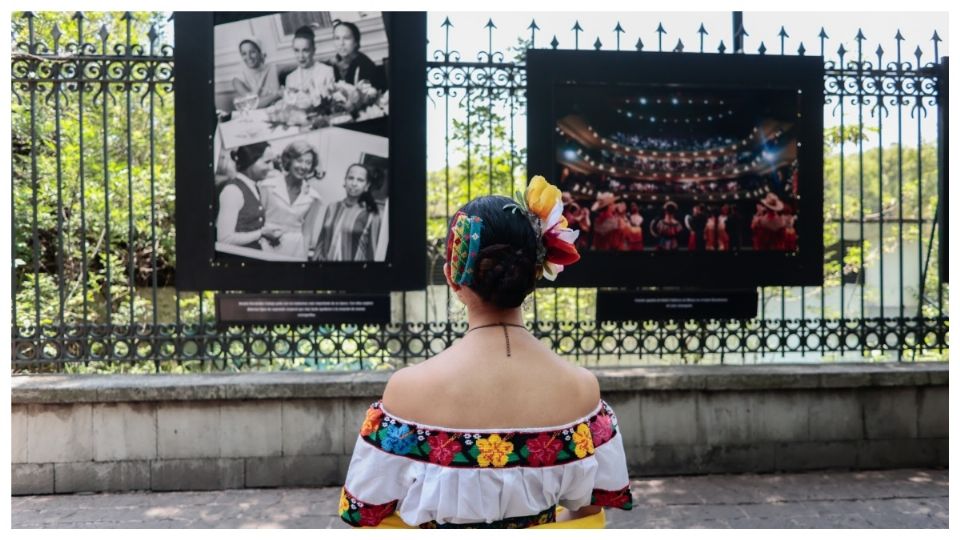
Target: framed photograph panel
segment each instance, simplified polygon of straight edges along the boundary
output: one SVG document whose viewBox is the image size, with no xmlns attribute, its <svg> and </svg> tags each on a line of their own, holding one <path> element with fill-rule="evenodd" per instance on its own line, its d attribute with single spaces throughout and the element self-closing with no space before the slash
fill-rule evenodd
<svg viewBox="0 0 960 540">
<path fill-rule="evenodd" d="M 823 281 L 823 66 L 821 57 L 760 56 L 656 52 L 571 51 L 532 49 L 527 55 L 528 174 L 542 174 L 562 190 L 566 222 L 581 232 L 576 245 L 583 258 L 557 281 L 557 286 L 669 286 L 714 289 L 747 288 L 764 285 L 817 285 Z"/>
<path fill-rule="evenodd" d="M 425 120 L 426 33 L 425 13 L 359 12 L 179 12 L 175 13 L 176 51 L 177 287 L 183 290 L 318 290 L 380 292 L 423 288 L 425 284 Z"/>
</svg>

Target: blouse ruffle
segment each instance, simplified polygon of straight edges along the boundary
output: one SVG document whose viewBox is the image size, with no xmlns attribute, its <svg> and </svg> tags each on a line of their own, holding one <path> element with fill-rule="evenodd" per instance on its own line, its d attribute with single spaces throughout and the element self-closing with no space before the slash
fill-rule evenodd
<svg viewBox="0 0 960 540">
<path fill-rule="evenodd" d="M 489 523 L 511 518 L 537 515 L 558 504 L 573 511 L 589 504 L 625 509 L 632 507 L 623 441 L 612 409 L 603 401 L 590 416 L 566 425 L 528 430 L 458 430 L 413 423 L 388 414 L 379 401 L 369 408 L 354 450 L 340 503 L 340 515 L 347 523 L 357 526 L 372 526 L 395 510 L 404 522 L 417 525 L 431 522 L 443 524 Z"/>
</svg>

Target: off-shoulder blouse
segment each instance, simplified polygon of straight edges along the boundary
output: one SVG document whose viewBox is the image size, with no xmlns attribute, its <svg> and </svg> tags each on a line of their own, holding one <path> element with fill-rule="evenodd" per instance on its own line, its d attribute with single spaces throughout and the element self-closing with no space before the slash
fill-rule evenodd
<svg viewBox="0 0 960 540">
<path fill-rule="evenodd" d="M 395 511 L 407 525 L 423 527 L 526 527 L 555 521 L 557 505 L 574 511 L 588 504 L 630 510 L 632 503 L 624 448 L 616 416 L 609 405 L 601 400 L 593 412 L 582 418 L 561 426 L 503 429 L 454 429 L 413 422 L 389 413 L 378 400 L 369 407 L 355 446 L 340 500 L 339 516 L 351 526 L 375 526 Z"/>
</svg>

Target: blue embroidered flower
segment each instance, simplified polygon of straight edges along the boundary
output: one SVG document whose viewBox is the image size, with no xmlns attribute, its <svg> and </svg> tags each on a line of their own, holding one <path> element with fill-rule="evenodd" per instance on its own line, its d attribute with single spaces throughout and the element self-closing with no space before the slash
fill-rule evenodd
<svg viewBox="0 0 960 540">
<path fill-rule="evenodd" d="M 387 451 L 399 455 L 404 455 L 411 451 L 417 442 L 416 437 L 405 437 L 410 431 L 409 426 L 401 424 L 388 426 L 382 440 L 382 448 Z"/>
</svg>

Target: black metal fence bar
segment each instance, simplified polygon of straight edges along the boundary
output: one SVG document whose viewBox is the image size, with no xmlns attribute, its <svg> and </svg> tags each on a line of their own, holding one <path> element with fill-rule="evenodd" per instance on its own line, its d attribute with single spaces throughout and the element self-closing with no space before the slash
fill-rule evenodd
<svg viewBox="0 0 960 540">
<path fill-rule="evenodd" d="M 95 34 L 89 31 L 91 16 L 79 13 L 67 18 L 26 12 L 14 16 L 13 76 L 12 259 L 13 370 L 20 371 L 179 371 L 266 369 L 380 369 L 432 356 L 463 334 L 466 324 L 449 291 L 438 282 L 421 292 L 395 294 L 395 323 L 381 326 L 278 325 L 217 329 L 210 304 L 212 293 L 180 293 L 174 289 L 172 235 L 173 55 L 158 15 L 104 14 Z M 772 361 L 773 356 L 813 355 L 828 361 L 850 356 L 909 360 L 940 357 L 948 347 L 947 288 L 939 279 L 933 247 L 938 240 L 939 186 L 927 180 L 937 171 L 921 136 L 925 120 L 938 105 L 939 37 L 934 33 L 932 61 L 923 62 L 919 46 L 912 61 L 901 58 L 902 35 L 896 34 L 896 60 L 883 63 L 884 50 L 878 46 L 875 61 L 863 54 L 863 33 L 858 33 L 855 61 L 841 45 L 834 57 L 825 56 L 826 31 L 820 31 L 820 51 L 825 63 L 826 113 L 839 116 L 841 142 L 853 131 L 857 155 L 850 158 L 842 142 L 837 149 L 839 191 L 825 202 L 825 228 L 838 237 L 839 281 L 814 288 L 761 287 L 760 316 L 755 320 L 600 323 L 591 320 L 595 289 L 547 289 L 535 293 L 527 318 L 535 334 L 562 354 L 590 366 L 660 362 Z M 444 168 L 431 174 L 429 219 L 446 222 L 457 205 L 478 194 L 510 194 L 523 182 L 525 157 L 516 135 L 525 107 L 524 47 L 559 47 L 556 35 L 546 44 L 534 20 L 511 58 L 494 48 L 495 22 L 485 25 L 487 47 L 469 61 L 450 47 L 451 21 L 442 21 L 443 47 L 430 52 L 425 95 L 443 118 Z M 876 116 L 878 174 L 868 177 L 863 132 Z M 884 161 L 884 120 L 896 109 L 895 167 Z M 879 269 L 879 316 L 867 316 L 874 293 L 864 279 L 873 264 Z M 573 47 L 605 48 L 599 37 L 590 43 L 578 21 L 571 30 Z M 667 31 L 657 26 L 657 49 L 684 54 L 682 39 L 674 47 Z M 843 268 L 857 272 L 859 301 L 848 302 Z M 884 252 L 884 240 L 897 239 L 896 281 L 884 269 L 895 263 Z M 866 260 L 864 244 L 874 230 L 879 242 L 877 263 Z M 737 54 L 747 54 L 742 17 L 732 39 Z M 844 256 L 848 234 L 858 235 L 862 246 L 855 257 Z M 914 147 L 903 144 L 912 119 L 918 132 Z M 897 314 L 883 311 L 885 298 L 899 298 Z M 622 26 L 617 22 L 611 49 L 621 50 Z M 916 243 L 916 262 L 906 261 L 906 240 Z M 438 264 L 437 238 L 431 238 L 431 269 Z M 799 303 L 800 318 L 787 316 L 790 302 Z M 785 54 L 786 30 L 781 26 L 779 55 Z M 697 51 L 704 52 L 705 28 L 701 24 Z M 895 193 L 896 213 L 883 201 Z M 916 289 L 908 275 L 916 265 Z M 916 312 L 904 310 L 915 296 Z M 728 54 L 722 39 L 716 53 Z M 767 54 L 762 41 L 756 53 Z M 915 194 L 904 190 L 913 181 Z M 801 42 L 796 54 L 807 53 Z"/>
</svg>

